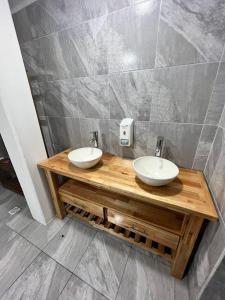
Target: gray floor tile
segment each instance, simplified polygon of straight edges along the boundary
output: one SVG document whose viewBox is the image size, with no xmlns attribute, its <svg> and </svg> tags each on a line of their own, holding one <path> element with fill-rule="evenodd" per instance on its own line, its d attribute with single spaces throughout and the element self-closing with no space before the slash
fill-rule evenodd
<svg viewBox="0 0 225 300">
<path fill-rule="evenodd" d="M 52 220 L 49 224 L 46 225 L 46 226 L 32 219 L 32 221 L 20 234 L 25 238 L 36 246 L 41 249 L 43 249 L 47 244 L 57 233 L 66 223 L 69 219 L 68 217 L 63 220 L 57 219 Z"/>
<path fill-rule="evenodd" d="M 159 299 L 174 300 L 174 278 L 170 274 L 169 267 L 159 262 L 156 256 L 147 256 L 139 252 L 132 249 L 130 255 L 122 280 L 119 291 L 118 295 L 117 300 L 127 299 L 132 300 L 146 300 Z"/>
<path fill-rule="evenodd" d="M 40 251 L 20 236 L 6 226 L 6 225 L 0 226 L 0 297 L 4 293 L 23 272 L 31 263 L 40 252 Z"/>
<path fill-rule="evenodd" d="M 14 215 L 8 215 L 6 219 L 5 220 L 6 225 L 8 226 L 15 231 L 19 233 L 25 228 L 34 222 L 34 219 L 33 219 L 28 206 L 27 207 L 26 201 L 24 198 L 22 201 L 17 203 L 16 206 L 20 207 L 21 209 L 22 210 Z"/>
<path fill-rule="evenodd" d="M 0 222 L 7 222 L 10 216 L 9 217 L 8 211 L 15 207 L 15 206 L 24 207 L 26 203 L 24 201 L 24 197 L 21 196 L 8 190 L 1 187 L 0 194 Z"/>
<path fill-rule="evenodd" d="M 88 249 L 82 258 L 75 271 L 76 275 L 89 284 L 102 294 L 111 299 L 115 299 L 119 286 L 120 282 L 125 266 L 129 252 L 130 248 L 126 244 L 103 233 L 99 232 L 94 239 L 90 245 Z"/>
<path fill-rule="evenodd" d="M 52 299 L 57 299 L 72 274 L 46 255 L 47 254 L 41 253 L 23 274 L 16 281 L 3 296 L 2 300 L 6 300 L 11 299 L 15 300 L 20 299 L 29 300 L 33 299 L 37 300 Z"/>
<path fill-rule="evenodd" d="M 59 298 L 59 300 L 72 300 L 70 299 L 77 300 L 108 300 L 104 296 L 100 294 L 84 282 L 77 277 L 76 276 L 72 276 L 66 286 Z"/>
<path fill-rule="evenodd" d="M 77 221 L 70 219 L 62 228 L 48 244 L 43 251 L 53 258 L 68 269 L 73 272 L 76 266 L 89 245 L 94 236 L 96 232 L 95 230 Z"/>
</svg>

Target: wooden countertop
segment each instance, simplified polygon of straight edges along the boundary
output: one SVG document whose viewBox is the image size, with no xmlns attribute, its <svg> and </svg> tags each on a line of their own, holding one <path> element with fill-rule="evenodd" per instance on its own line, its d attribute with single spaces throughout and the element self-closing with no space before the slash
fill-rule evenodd
<svg viewBox="0 0 225 300">
<path fill-rule="evenodd" d="M 163 207 L 186 213 L 191 213 L 205 218 L 210 220 L 214 220 L 218 218 L 218 216 L 214 206 L 213 201 L 202 172 L 193 170 L 180 168 L 179 176 L 172 182 L 166 186 L 158 187 L 149 186 L 143 183 L 136 177 L 132 167 L 132 160 L 130 160 L 108 154 L 103 155 L 101 162 L 94 167 L 86 170 L 80 169 L 71 164 L 68 159 L 67 156 L 71 149 L 69 149 L 54 156 L 38 164 L 39 167 L 67 177 L 99 187 L 103 189 L 113 191 L 139 200 L 147 203 L 151 203 Z"/>
</svg>

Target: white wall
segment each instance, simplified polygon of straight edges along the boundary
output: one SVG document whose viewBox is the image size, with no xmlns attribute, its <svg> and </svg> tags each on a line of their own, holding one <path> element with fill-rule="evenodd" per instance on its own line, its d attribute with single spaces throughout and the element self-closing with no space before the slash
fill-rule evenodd
<svg viewBox="0 0 225 300">
<path fill-rule="evenodd" d="M 32 215 L 38 221 L 45 224 L 53 217 L 53 210 L 44 174 L 37 169 L 37 162 L 47 158 L 47 156 L 34 106 L 32 97 L 23 62 L 9 6 L 7 0 L 0 0 L 0 38 L 1 42 L 0 49 L 0 131 L 10 157 L 16 172 Z"/>
</svg>

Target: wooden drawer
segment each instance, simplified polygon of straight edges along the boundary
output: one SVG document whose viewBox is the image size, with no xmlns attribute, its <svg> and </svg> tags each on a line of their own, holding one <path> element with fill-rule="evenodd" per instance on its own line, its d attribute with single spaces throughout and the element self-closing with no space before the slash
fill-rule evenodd
<svg viewBox="0 0 225 300">
<path fill-rule="evenodd" d="M 143 222 L 140 222 L 127 216 L 117 212 L 111 209 L 108 209 L 108 221 L 134 232 L 146 237 L 152 240 L 153 241 L 157 242 L 174 250 L 176 250 L 177 246 L 179 242 L 179 236 L 161 229 Z"/>
<path fill-rule="evenodd" d="M 105 207 L 111 209 L 138 221 L 143 221 L 148 224 L 181 236 L 182 235 L 182 231 L 184 219 L 184 214 L 153 205 L 144 203 L 140 201 L 131 198 L 124 195 L 120 195 L 112 192 L 99 189 L 95 187 L 72 180 L 68 180 L 65 184 L 60 187 L 59 192 L 60 194 L 69 195 L 81 200 L 91 202 L 101 207 Z"/>
<path fill-rule="evenodd" d="M 100 217 L 102 218 L 104 217 L 103 212 L 103 207 L 102 207 L 91 202 L 88 202 L 80 199 L 74 196 L 67 195 L 62 193 L 60 193 L 60 197 L 61 201 L 62 201 L 71 205 L 74 205 L 90 213 Z"/>
</svg>

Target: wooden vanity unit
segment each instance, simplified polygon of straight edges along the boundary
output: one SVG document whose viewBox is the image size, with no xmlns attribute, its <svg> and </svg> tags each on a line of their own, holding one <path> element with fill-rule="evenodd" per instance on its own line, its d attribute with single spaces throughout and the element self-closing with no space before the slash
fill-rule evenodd
<svg viewBox="0 0 225 300">
<path fill-rule="evenodd" d="M 177 278 L 182 278 L 200 230 L 205 219 L 213 221 L 218 218 L 210 193 L 202 173 L 198 171 L 186 169 L 181 169 L 178 178 L 166 186 L 160 187 L 154 187 L 144 184 L 136 177 L 132 167 L 132 161 L 108 154 L 104 154 L 100 163 L 89 170 L 78 169 L 70 163 L 67 157 L 70 149 L 39 163 L 39 167 L 44 169 L 46 174 L 57 216 L 61 219 L 68 213 L 102 230 L 163 257 L 171 263 L 171 274 Z M 66 176 L 68 180 L 60 186 L 58 182 L 58 175 Z"/>
</svg>

